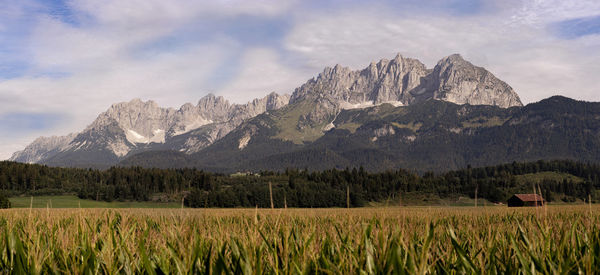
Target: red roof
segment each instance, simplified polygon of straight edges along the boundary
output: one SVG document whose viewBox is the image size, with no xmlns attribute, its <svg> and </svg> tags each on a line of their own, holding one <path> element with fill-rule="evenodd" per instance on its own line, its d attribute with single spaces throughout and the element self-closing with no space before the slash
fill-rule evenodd
<svg viewBox="0 0 600 275">
<path fill-rule="evenodd" d="M 544 200 L 540 195 L 536 194 L 517 194 L 513 195 L 515 196 L 521 200 L 522 201 L 532 202 L 537 201 L 544 201 Z"/>
</svg>

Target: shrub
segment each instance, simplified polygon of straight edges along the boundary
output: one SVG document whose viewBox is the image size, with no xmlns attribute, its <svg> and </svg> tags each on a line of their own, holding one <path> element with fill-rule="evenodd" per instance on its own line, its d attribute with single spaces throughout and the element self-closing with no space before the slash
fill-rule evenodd
<svg viewBox="0 0 600 275">
<path fill-rule="evenodd" d="M 11 207 L 11 204 L 8 198 L 8 197 L 5 192 L 0 192 L 0 208 L 6 209 Z"/>
</svg>

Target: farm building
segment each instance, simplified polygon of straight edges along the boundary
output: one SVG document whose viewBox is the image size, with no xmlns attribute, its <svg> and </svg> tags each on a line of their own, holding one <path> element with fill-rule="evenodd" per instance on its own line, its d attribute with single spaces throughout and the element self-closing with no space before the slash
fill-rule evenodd
<svg viewBox="0 0 600 275">
<path fill-rule="evenodd" d="M 542 206 L 545 202 L 543 198 L 540 195 L 536 194 L 516 194 L 509 198 L 507 202 L 509 207 L 513 207 L 534 206 Z"/>
</svg>

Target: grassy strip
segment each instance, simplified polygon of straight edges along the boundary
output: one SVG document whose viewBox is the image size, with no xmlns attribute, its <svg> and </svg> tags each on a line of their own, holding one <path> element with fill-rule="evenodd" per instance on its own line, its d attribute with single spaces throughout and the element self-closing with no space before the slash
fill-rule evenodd
<svg viewBox="0 0 600 275">
<path fill-rule="evenodd" d="M 63 196 L 39 196 L 33 197 L 33 204 L 32 201 L 32 197 L 11 197 L 10 199 L 12 208 L 28 208 L 31 206 L 34 208 L 101 208 L 181 208 L 181 203 L 139 202 L 121 202 L 117 201 L 109 202 L 89 200 L 82 200 L 75 196 L 70 196 L 67 195 Z"/>
</svg>

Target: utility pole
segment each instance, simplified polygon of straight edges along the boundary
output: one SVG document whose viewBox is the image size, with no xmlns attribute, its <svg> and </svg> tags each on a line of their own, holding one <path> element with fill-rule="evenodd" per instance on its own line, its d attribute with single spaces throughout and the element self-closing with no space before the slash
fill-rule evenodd
<svg viewBox="0 0 600 275">
<path fill-rule="evenodd" d="M 478 197 L 477 198 L 478 194 L 478 186 L 477 184 L 475 191 L 475 207 L 477 207 L 477 203 Z"/>
<path fill-rule="evenodd" d="M 272 184 L 273 183 L 269 182 L 270 199 L 271 204 L 271 208 L 274 209 L 273 195 L 272 190 Z"/>
<path fill-rule="evenodd" d="M 350 208 L 350 196 L 349 185 L 347 185 L 347 208 Z"/>
</svg>

